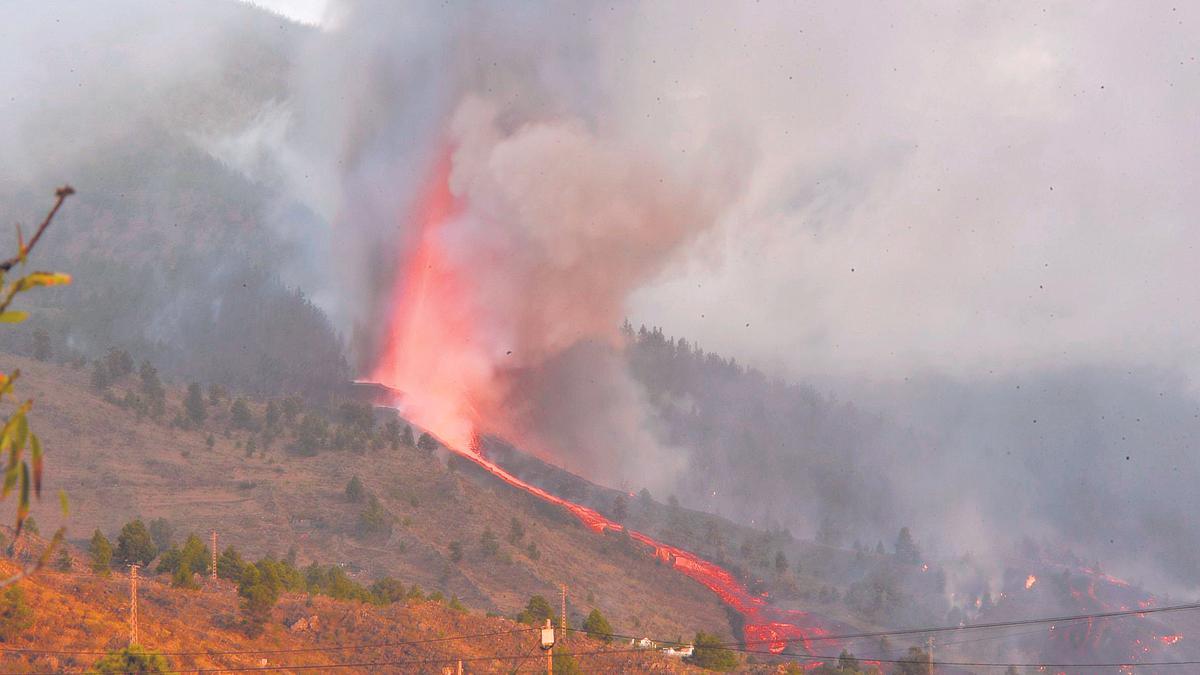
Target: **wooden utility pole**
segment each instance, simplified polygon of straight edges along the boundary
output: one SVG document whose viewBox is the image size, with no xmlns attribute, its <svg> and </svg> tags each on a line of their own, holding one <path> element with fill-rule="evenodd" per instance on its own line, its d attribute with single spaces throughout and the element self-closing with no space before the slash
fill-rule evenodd
<svg viewBox="0 0 1200 675">
<path fill-rule="evenodd" d="M 214 582 L 217 578 L 217 533 L 214 528 L 211 532 L 211 556 L 210 577 Z"/>
<path fill-rule="evenodd" d="M 553 649 L 555 642 L 555 631 L 551 619 L 547 618 L 544 626 L 541 630 L 540 639 L 540 645 L 547 655 L 547 675 L 553 675 Z"/>
<path fill-rule="evenodd" d="M 130 567 L 130 595 L 131 599 L 129 619 L 130 623 L 130 647 L 139 643 L 138 620 L 138 609 L 137 588 L 139 565 L 133 563 Z"/>
</svg>

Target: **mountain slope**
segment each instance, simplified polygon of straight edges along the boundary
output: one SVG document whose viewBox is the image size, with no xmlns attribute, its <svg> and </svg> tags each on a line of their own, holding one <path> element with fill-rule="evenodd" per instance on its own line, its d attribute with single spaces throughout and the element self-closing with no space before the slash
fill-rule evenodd
<svg viewBox="0 0 1200 675">
<path fill-rule="evenodd" d="M 171 669 L 294 669 L 358 663 L 339 672 L 439 672 L 462 659 L 465 673 L 507 671 L 519 665 L 525 670 L 542 666 L 535 630 L 500 617 L 486 617 L 477 612 L 460 612 L 434 601 L 407 601 L 381 607 L 326 598 L 285 595 L 272 613 L 273 620 L 262 635 L 249 639 L 239 626 L 237 590 L 232 583 L 206 581 L 200 590 L 188 591 L 171 587 L 158 578 L 139 581 L 139 643 L 166 656 Z M 44 570 L 20 583 L 26 604 L 33 609 L 31 627 L 7 641 L 0 662 L 5 671 L 72 672 L 89 667 L 107 651 L 124 647 L 129 641 L 129 583 L 122 574 L 102 577 L 84 569 L 74 549 L 75 568 L 68 572 Z M 666 670 L 691 671 L 685 664 L 653 652 L 634 652 L 619 641 L 609 645 L 573 633 L 563 647 L 588 671 Z M 16 569 L 11 561 L 0 561 L 0 570 L 7 575 Z"/>
<path fill-rule="evenodd" d="M 82 541 L 97 527 L 113 538 L 123 523 L 136 516 L 169 519 L 180 535 L 218 530 L 221 548 L 231 543 L 249 557 L 283 553 L 294 545 L 300 562 L 342 563 L 363 582 L 386 575 L 459 596 L 468 607 L 513 615 L 536 593 L 555 599 L 561 583 L 569 587 L 568 618 L 577 625 L 594 606 L 603 611 L 618 632 L 683 638 L 700 629 L 732 636 L 726 610 L 705 588 L 654 562 L 652 557 L 591 533 L 557 510 L 426 451 L 404 446 L 398 450 L 324 451 L 311 458 L 288 453 L 285 438 L 249 459 L 242 444 L 255 434 L 229 428 L 228 401 L 210 408 L 210 418 L 199 432 L 142 419 L 91 390 L 86 370 L 5 355 L 0 365 L 5 371 L 18 367 L 23 371 L 22 394 L 37 399 L 32 422 L 47 448 L 46 470 L 50 490 L 65 489 L 73 502 L 67 523 L 71 540 Z M 346 501 L 344 487 L 356 475 L 392 520 L 391 534 L 356 535 L 366 505 Z M 59 516 L 48 505 L 34 511 L 45 532 L 58 524 Z M 132 375 L 109 390 L 111 401 L 134 386 Z M 181 407 L 181 391 L 169 393 L 167 420 Z M 496 535 L 498 550 L 491 554 L 482 541 L 487 530 Z M 509 541 L 514 519 L 526 530 L 522 538 Z M 461 546 L 461 560 L 454 560 L 452 541 Z M 262 403 L 250 404 L 256 416 L 262 416 Z M 529 543 L 536 542 L 538 554 L 530 555 Z M 211 451 L 205 443 L 210 433 L 215 443 Z"/>
</svg>

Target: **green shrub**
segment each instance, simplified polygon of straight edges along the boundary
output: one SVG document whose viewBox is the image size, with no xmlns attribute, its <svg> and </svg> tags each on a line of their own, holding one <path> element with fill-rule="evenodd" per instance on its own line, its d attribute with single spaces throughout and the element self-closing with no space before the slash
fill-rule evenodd
<svg viewBox="0 0 1200 675">
<path fill-rule="evenodd" d="M 18 585 L 10 585 L 0 596 L 0 641 L 11 642 L 33 624 L 33 611 L 25 601 L 22 587 Z"/>
<path fill-rule="evenodd" d="M 592 637 L 608 642 L 612 642 L 612 629 L 610 624 L 598 609 L 593 608 L 583 623 L 583 629 Z"/>
<path fill-rule="evenodd" d="M 700 631 L 696 633 L 694 644 L 694 654 L 689 660 L 693 664 L 706 669 L 718 671 L 731 671 L 738 667 L 738 659 L 734 652 L 723 647 L 720 638 L 716 635 Z"/>
<path fill-rule="evenodd" d="M 92 570 L 105 576 L 111 574 L 111 567 L 113 552 L 111 544 L 99 529 L 96 529 L 91 540 L 89 547 L 89 556 Z"/>
<path fill-rule="evenodd" d="M 165 673 L 169 672 L 169 665 L 166 658 L 156 652 L 146 650 L 137 644 L 117 650 L 111 651 L 92 666 L 91 672 L 103 674 L 118 674 L 133 673 L 144 674 Z"/>
</svg>

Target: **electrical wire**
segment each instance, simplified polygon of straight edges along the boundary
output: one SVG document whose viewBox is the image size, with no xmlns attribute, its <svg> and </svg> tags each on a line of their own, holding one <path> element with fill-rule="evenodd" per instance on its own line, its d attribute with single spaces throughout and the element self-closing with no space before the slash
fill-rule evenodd
<svg viewBox="0 0 1200 675">
<path fill-rule="evenodd" d="M 817 635 L 795 638 L 786 638 L 764 639 L 712 645 L 729 648 L 755 644 L 772 644 L 792 642 L 839 641 L 875 637 L 887 637 L 950 632 L 1053 623 L 1069 623 L 1081 621 L 1158 613 L 1200 609 L 1200 602 L 1162 607 L 1129 610 L 1004 621 L 952 626 L 944 626 L 826 635 Z M 607 634 L 611 637 L 640 640 L 641 636 Z M 567 628 L 568 631 L 587 633 L 584 629 Z M 661 640 L 661 644 L 677 644 L 672 640 Z"/>
<path fill-rule="evenodd" d="M 447 657 L 412 659 L 370 660 L 324 664 L 319 663 L 303 664 L 248 666 L 227 666 L 218 668 L 173 670 L 171 673 L 266 672 L 297 669 L 312 670 L 332 670 L 346 668 L 361 668 L 387 666 L 430 665 L 463 662 L 498 661 L 508 660 L 525 661 L 544 658 L 542 655 L 532 655 L 527 652 L 523 654 L 496 654 L 466 657 Z M 1056 663 L 1050 662 L 1007 662 L 944 660 L 933 660 L 934 665 L 961 667 L 1017 668 L 1120 668 L 1132 666 L 1148 667 L 1200 666 L 1200 660 L 1129 662 Z M 649 652 L 645 649 L 632 648 L 612 650 L 604 649 L 561 653 L 574 657 L 580 656 L 613 655 Z M 840 656 L 826 655 L 788 655 L 792 659 L 811 661 L 836 661 Z M 872 658 L 858 657 L 862 660 L 890 664 L 912 663 L 910 659 Z M 747 649 L 729 649 L 741 653 L 775 655 L 771 652 Z"/>
<path fill-rule="evenodd" d="M 523 633 L 533 631 L 531 628 L 513 630 L 406 641 L 324 646 L 316 647 L 263 649 L 187 651 L 179 652 L 155 652 L 164 656 L 219 656 L 325 652 L 330 651 L 342 651 L 428 644 Z M 105 655 L 110 651 L 84 650 L 53 650 L 49 649 L 0 647 L 0 653 L 11 653 L 55 655 Z"/>
</svg>

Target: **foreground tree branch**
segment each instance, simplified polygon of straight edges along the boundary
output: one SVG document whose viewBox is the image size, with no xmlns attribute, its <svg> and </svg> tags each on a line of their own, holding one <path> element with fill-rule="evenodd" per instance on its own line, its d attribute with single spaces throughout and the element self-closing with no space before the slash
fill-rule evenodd
<svg viewBox="0 0 1200 675">
<path fill-rule="evenodd" d="M 64 202 L 66 198 L 74 194 L 75 190 L 68 184 L 56 189 L 56 201 L 40 225 L 27 245 L 19 241 L 19 251 L 17 255 L 0 263 L 0 271 L 7 272 L 24 259 L 34 248 Z M 20 236 L 18 225 L 18 236 Z"/>
<path fill-rule="evenodd" d="M 40 500 L 43 480 L 43 450 L 38 436 L 30 428 L 28 414 L 34 404 L 32 398 L 22 402 L 18 400 L 15 410 L 7 418 L 0 429 L 0 458 L 4 458 L 3 484 L 0 488 L 0 500 L 5 498 L 15 490 L 18 494 L 14 540 L 15 545 L 29 516 L 32 499 Z M 67 197 L 75 192 L 68 184 L 56 190 L 56 201 L 28 243 L 24 241 L 18 225 L 18 254 L 0 263 L 0 323 L 20 323 L 28 317 L 24 311 L 9 311 L 8 307 L 18 295 L 36 287 L 70 284 L 70 275 L 35 271 L 13 281 L 6 279 L 15 266 L 24 267 L 28 256 L 50 224 Z M 42 568 L 54 550 L 63 540 L 65 528 L 60 527 L 37 561 L 5 579 L 0 579 L 0 587 L 9 585 Z M 20 371 L 0 374 L 0 400 L 9 397 L 16 399 L 15 386 Z M 59 491 L 60 504 L 64 514 L 68 511 L 66 494 Z"/>
</svg>

